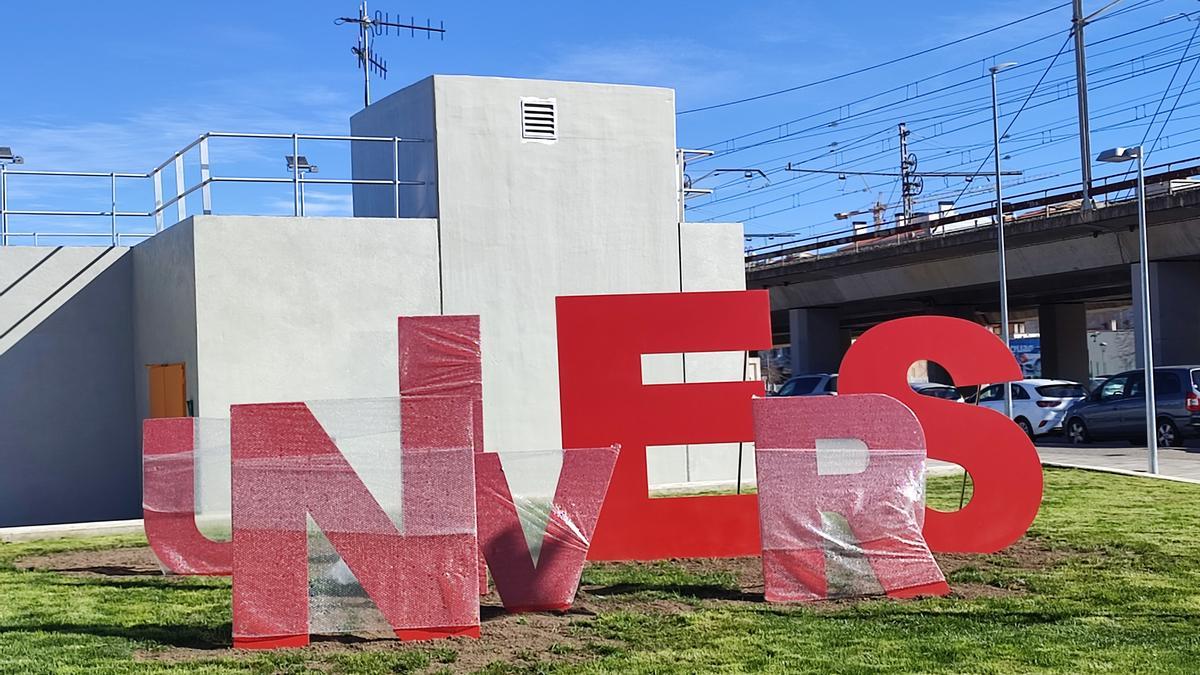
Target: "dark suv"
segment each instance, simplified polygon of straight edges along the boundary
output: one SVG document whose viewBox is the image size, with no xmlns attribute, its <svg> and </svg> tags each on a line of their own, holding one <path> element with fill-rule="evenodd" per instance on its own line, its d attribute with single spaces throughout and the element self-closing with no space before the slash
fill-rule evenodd
<svg viewBox="0 0 1200 675">
<path fill-rule="evenodd" d="M 1075 403 L 1066 413 L 1065 436 L 1072 443 L 1085 443 L 1091 440 L 1116 439 L 1127 439 L 1133 442 L 1145 442 L 1145 378 L 1141 370 L 1126 372 L 1110 377 L 1092 391 L 1088 397 Z M 1200 366 L 1171 366 L 1154 369 L 1158 445 L 1164 447 L 1179 446 L 1185 438 L 1200 437 Z"/>
</svg>

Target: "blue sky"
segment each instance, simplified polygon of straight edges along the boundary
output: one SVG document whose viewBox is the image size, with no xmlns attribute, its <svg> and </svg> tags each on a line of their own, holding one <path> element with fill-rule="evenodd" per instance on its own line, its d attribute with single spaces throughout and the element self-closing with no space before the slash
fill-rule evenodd
<svg viewBox="0 0 1200 675">
<path fill-rule="evenodd" d="M 28 160 L 27 168 L 146 171 L 207 130 L 347 133 L 349 116 L 360 107 L 360 78 L 350 51 L 356 32 L 332 19 L 356 13 L 356 2 L 62 2 L 8 2 L 0 6 L 5 38 L 0 66 L 0 145 L 10 145 Z M 433 72 L 623 82 L 674 87 L 681 111 L 790 86 L 894 58 L 1052 7 L 1058 3 L 912 1 L 901 3 L 866 0 L 859 2 L 665 3 L 443 2 L 371 5 L 446 22 L 446 41 L 385 37 L 377 45 L 390 66 L 389 78 L 374 85 L 377 98 Z M 985 66 L 995 58 L 1028 63 L 1005 74 L 1002 110 L 1009 119 L 1033 85 L 1067 36 L 1069 7 L 917 59 L 824 85 L 743 105 L 679 117 L 678 141 L 695 148 L 764 128 L 740 145 L 787 134 L 780 140 L 696 165 L 696 175 L 713 168 L 755 166 L 771 172 L 771 183 L 711 179 L 719 193 L 693 202 L 688 219 L 745 220 L 748 232 L 817 232 L 834 227 L 832 212 L 865 208 L 881 195 L 896 210 L 894 180 L 801 176 L 781 171 L 788 158 L 813 168 L 895 171 L 894 124 L 914 118 L 912 146 L 925 170 L 974 170 L 990 147 L 990 111 L 971 107 L 987 100 Z M 1196 23 L 1172 15 L 1200 10 L 1196 0 L 1126 0 L 1115 10 L 1125 12 L 1088 27 L 1094 82 L 1112 81 L 1093 92 L 1093 148 L 1139 141 Z M 1014 192 L 1069 183 L 1077 150 L 1071 135 L 1073 55 L 1068 45 L 1046 77 L 1046 84 L 1012 128 L 1006 168 L 1028 169 Z M 1200 135 L 1191 134 L 1196 82 L 1186 89 L 1150 163 L 1200 155 Z M 213 154 L 233 171 L 279 176 L 286 147 L 230 146 Z M 216 202 L 269 213 L 290 210 L 290 191 L 241 193 L 231 189 Z M 12 185 L 10 206 L 34 209 L 62 203 L 63 193 L 31 180 Z M 311 189 L 309 213 L 339 213 L 348 209 L 345 191 Z M 943 76 L 842 110 L 838 106 L 960 66 Z M 332 149 L 311 149 L 329 176 L 345 165 Z M 926 193 L 955 192 L 962 184 L 927 180 Z M 1197 43 L 1175 78 L 1180 89 L 1200 48 Z M 108 186 L 79 188 L 83 200 L 103 199 Z M 146 185 L 122 186 L 122 196 L 146 200 Z M 941 98 L 913 95 L 964 81 Z M 17 217 L 14 229 L 49 228 Z M 1047 39 L 1009 53 L 1003 51 L 1043 36 Z M 782 128 L 774 125 L 811 115 L 808 120 Z M 104 229 L 71 221 L 61 227 Z M 1158 121 L 1175 100 L 1174 89 Z M 1085 2 L 1091 12 L 1104 3 Z"/>
</svg>

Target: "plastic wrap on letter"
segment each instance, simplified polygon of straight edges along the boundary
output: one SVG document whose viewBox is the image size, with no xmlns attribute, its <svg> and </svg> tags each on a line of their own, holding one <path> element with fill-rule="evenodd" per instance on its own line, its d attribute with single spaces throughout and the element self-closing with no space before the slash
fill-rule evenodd
<svg viewBox="0 0 1200 675">
<path fill-rule="evenodd" d="M 414 447 L 427 442 L 419 439 L 432 435 L 435 444 L 440 432 L 436 418 L 439 401 L 470 401 L 472 416 L 472 437 L 475 452 L 483 452 L 482 367 L 479 317 L 475 315 L 437 316 L 400 317 L 398 321 L 399 345 L 399 374 L 400 394 L 405 406 L 404 429 Z M 480 552 L 479 569 L 479 594 L 488 593 L 487 568 Z M 425 414 L 422 410 L 432 410 L 433 414 Z"/>
<path fill-rule="evenodd" d="M 621 449 L 588 557 L 599 560 L 648 560 L 675 557 L 723 557 L 758 554 L 759 546 L 756 496 L 740 495 L 651 499 L 648 491 L 646 446 L 750 441 L 754 437 L 750 400 L 764 391 L 761 381 L 643 385 L 641 369 L 642 354 L 770 349 L 771 343 L 769 301 L 766 291 L 733 291 L 557 297 L 557 327 L 563 443 L 565 447 L 600 447 L 616 443 Z"/>
<path fill-rule="evenodd" d="M 568 609 L 573 603 L 590 542 L 619 452 L 616 446 L 607 448 L 476 454 L 476 487 L 480 545 L 490 566 L 497 590 L 507 611 L 560 611 Z"/>
<path fill-rule="evenodd" d="M 852 345 L 841 363 L 839 391 L 850 394 L 883 393 L 898 399 L 915 412 L 925 431 L 929 457 L 959 464 L 972 476 L 973 496 L 961 510 L 954 512 L 927 511 L 924 535 L 932 551 L 993 553 L 1011 544 L 1023 535 L 1035 518 L 1041 502 L 1043 482 L 1040 460 L 1034 445 L 1015 423 L 993 410 L 925 396 L 913 391 L 906 380 L 909 367 L 917 360 L 932 360 L 948 371 L 957 386 L 1022 380 L 1021 368 L 1003 342 L 984 327 L 962 319 L 929 316 L 890 320 L 867 331 Z"/>
<path fill-rule="evenodd" d="M 317 402 L 232 406 L 234 530 L 234 646 L 252 648 L 304 645 L 309 633 L 308 516 L 345 563 L 344 575 L 354 577 L 401 640 L 480 634 L 477 589 L 478 542 L 476 537 L 470 407 L 443 406 L 445 426 L 456 418 L 462 428 L 452 436 L 457 446 L 402 448 L 400 477 L 357 472 L 333 438 L 355 434 L 331 432 L 325 426 L 353 428 L 360 423 L 353 409 Z M 399 502 L 390 493 L 378 496 L 393 507 L 390 514 L 376 499 L 381 487 L 399 483 Z M 359 463 L 387 466 L 388 460 L 377 456 L 359 458 Z M 377 487 L 374 495 L 364 482 L 368 479 Z M 366 410 L 381 409 L 363 402 Z M 393 445 L 390 452 L 400 454 L 401 449 Z M 387 430 L 387 423 L 370 422 Z M 320 422 L 314 412 L 324 410 Z M 383 447 L 371 442 L 369 450 Z"/>
<path fill-rule="evenodd" d="M 893 597 L 946 594 L 950 591 L 923 537 L 925 440 L 915 415 L 898 400 L 882 395 L 844 395 L 835 397 L 785 397 L 754 400 L 756 461 L 762 538 L 762 560 L 767 602 L 794 602 L 885 593 Z"/>
<path fill-rule="evenodd" d="M 143 508 L 145 533 L 151 548 L 167 572 L 189 575 L 227 575 L 232 573 L 232 542 L 211 540 L 199 529 L 197 521 L 198 502 L 205 502 L 198 510 L 209 534 L 228 537 L 230 527 L 227 488 L 228 482 L 205 475 L 206 487 L 201 489 L 201 499 L 197 499 L 196 485 L 200 480 L 196 465 L 228 465 L 229 421 L 220 419 L 186 418 L 157 418 L 143 421 Z M 213 492 L 224 493 L 213 499 Z"/>
</svg>

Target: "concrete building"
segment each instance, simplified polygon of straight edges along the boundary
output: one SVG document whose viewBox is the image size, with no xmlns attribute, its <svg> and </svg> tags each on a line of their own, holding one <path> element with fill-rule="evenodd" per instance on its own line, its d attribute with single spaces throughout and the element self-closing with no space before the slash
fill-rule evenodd
<svg viewBox="0 0 1200 675">
<path fill-rule="evenodd" d="M 744 289 L 741 224 L 680 224 L 673 91 L 659 88 L 436 75 L 371 105 L 351 119 L 352 133 L 413 138 L 394 159 L 388 146 L 354 145 L 354 178 L 414 177 L 423 184 L 405 189 L 398 201 L 387 186 L 356 185 L 353 218 L 291 218 L 201 215 L 188 218 L 132 248 L 68 248 L 0 247 L 0 450 L 7 469 L 0 477 L 0 526 L 139 517 L 140 513 L 140 422 L 151 414 L 148 364 L 180 364 L 188 406 L 195 416 L 227 417 L 230 403 L 393 396 L 397 393 L 395 317 L 402 314 L 481 314 L 486 444 L 489 450 L 518 451 L 561 447 L 554 307 L 556 295 Z M 752 448 L 728 445 L 658 448 L 649 453 L 651 485 L 733 480 L 740 463 L 752 468 Z M 745 362 L 738 354 L 658 356 L 643 363 L 646 382 L 733 380 L 744 378 Z"/>
</svg>

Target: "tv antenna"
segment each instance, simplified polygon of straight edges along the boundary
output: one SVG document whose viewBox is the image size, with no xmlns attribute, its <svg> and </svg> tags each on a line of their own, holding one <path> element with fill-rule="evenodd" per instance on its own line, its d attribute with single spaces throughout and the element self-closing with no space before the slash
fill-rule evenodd
<svg viewBox="0 0 1200 675">
<path fill-rule="evenodd" d="M 376 10 L 373 15 L 368 13 L 366 0 L 360 4 L 358 17 L 340 17 L 334 20 L 335 25 L 356 24 L 359 28 L 358 44 L 350 49 L 357 58 L 359 68 L 363 70 L 364 105 L 369 106 L 371 102 L 370 91 L 370 80 L 372 71 L 385 80 L 387 75 L 387 62 L 374 51 L 371 45 L 371 38 L 392 34 L 392 29 L 398 37 L 407 30 L 413 38 L 420 30 L 429 40 L 435 32 L 443 40 L 445 31 L 442 21 L 434 28 L 428 18 L 425 26 L 417 25 L 413 17 L 405 24 L 398 14 L 393 22 L 390 14 Z"/>
</svg>

